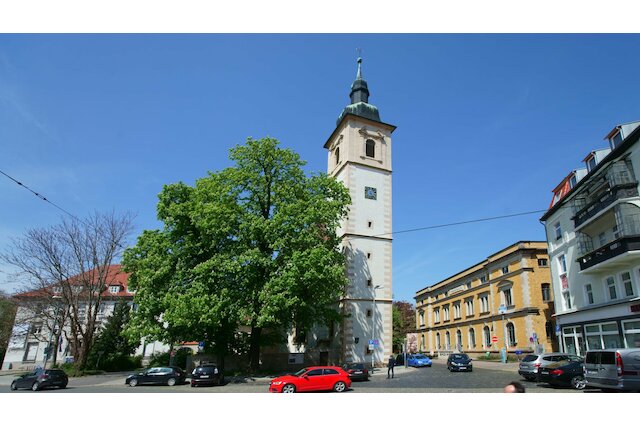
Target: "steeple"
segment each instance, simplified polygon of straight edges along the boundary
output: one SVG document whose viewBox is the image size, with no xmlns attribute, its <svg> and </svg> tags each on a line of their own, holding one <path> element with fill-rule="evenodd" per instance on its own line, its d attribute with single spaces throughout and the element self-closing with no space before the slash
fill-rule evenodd
<svg viewBox="0 0 640 427">
<path fill-rule="evenodd" d="M 350 98 L 351 104 L 345 107 L 337 121 L 338 125 L 344 116 L 349 113 L 372 120 L 380 122 L 379 113 L 377 107 L 368 103 L 369 93 L 367 82 L 362 77 L 362 71 L 361 67 L 362 59 L 360 56 L 357 60 L 358 65 L 356 78 L 351 86 Z"/>
</svg>

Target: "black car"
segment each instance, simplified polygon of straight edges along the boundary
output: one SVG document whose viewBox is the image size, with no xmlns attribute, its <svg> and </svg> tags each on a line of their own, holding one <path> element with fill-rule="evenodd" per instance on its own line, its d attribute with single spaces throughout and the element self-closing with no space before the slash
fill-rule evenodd
<svg viewBox="0 0 640 427">
<path fill-rule="evenodd" d="M 467 371 L 472 372 L 473 368 L 472 364 L 472 360 L 467 354 L 461 353 L 454 353 L 448 356 L 447 363 L 447 368 L 450 371 Z"/>
<path fill-rule="evenodd" d="M 153 367 L 134 374 L 126 378 L 125 383 L 132 387 L 145 384 L 163 384 L 171 386 L 178 384 L 185 384 L 186 375 L 183 370 L 177 367 Z"/>
<path fill-rule="evenodd" d="M 191 387 L 194 387 L 198 385 L 219 385 L 223 384 L 224 380 L 223 374 L 216 365 L 211 365 L 207 364 L 196 368 L 192 371 L 191 378 Z"/>
<path fill-rule="evenodd" d="M 539 381 L 548 383 L 553 386 L 558 386 L 571 387 L 578 390 L 584 389 L 586 385 L 586 381 L 584 375 L 584 361 L 564 361 L 556 362 L 540 369 L 539 376 Z"/>
<path fill-rule="evenodd" d="M 360 380 L 365 381 L 369 379 L 369 372 L 364 363 L 348 363 L 343 365 L 343 369 L 348 373 L 350 378 L 355 381 L 356 380 Z"/>
<path fill-rule="evenodd" d="M 10 386 L 11 390 L 16 390 L 20 388 L 30 389 L 36 391 L 49 387 L 53 387 L 66 388 L 68 381 L 68 376 L 63 370 L 57 369 L 47 369 L 45 370 L 39 369 L 23 375 L 13 381 Z"/>
</svg>

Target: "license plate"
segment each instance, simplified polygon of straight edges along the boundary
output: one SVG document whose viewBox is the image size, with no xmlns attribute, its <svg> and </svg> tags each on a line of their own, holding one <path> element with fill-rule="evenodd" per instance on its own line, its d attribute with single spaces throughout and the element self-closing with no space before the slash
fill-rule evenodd
<svg viewBox="0 0 640 427">
<path fill-rule="evenodd" d="M 468 368 L 464 367 L 459 367 L 460 370 L 465 370 Z"/>
<path fill-rule="evenodd" d="M 200 378 L 209 378 L 209 375 L 201 375 Z"/>
<path fill-rule="evenodd" d="M 362 374 L 362 371 L 355 371 L 354 374 Z"/>
</svg>

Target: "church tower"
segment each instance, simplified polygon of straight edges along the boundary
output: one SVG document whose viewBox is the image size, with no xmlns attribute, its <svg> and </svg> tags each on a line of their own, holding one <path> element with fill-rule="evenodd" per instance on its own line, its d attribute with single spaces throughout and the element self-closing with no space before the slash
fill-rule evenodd
<svg viewBox="0 0 640 427">
<path fill-rule="evenodd" d="M 342 237 L 342 246 L 346 255 L 349 284 L 341 302 L 341 310 L 346 316 L 341 329 L 341 354 L 343 362 L 363 362 L 379 366 L 386 362 L 392 351 L 392 168 L 391 160 L 392 148 L 391 134 L 396 127 L 381 121 L 377 107 L 368 103 L 369 93 L 367 82 L 363 79 L 361 67 L 362 59 L 358 58 L 357 76 L 351 87 L 350 97 L 351 103 L 344 108 L 337 121 L 337 126 L 324 146 L 328 151 L 328 174 L 335 177 L 348 188 L 352 201 L 348 215 L 338 231 Z"/>
</svg>

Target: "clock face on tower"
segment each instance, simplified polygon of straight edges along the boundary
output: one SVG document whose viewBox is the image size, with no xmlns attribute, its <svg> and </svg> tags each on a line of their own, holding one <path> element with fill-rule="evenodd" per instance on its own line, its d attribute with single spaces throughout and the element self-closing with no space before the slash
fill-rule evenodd
<svg viewBox="0 0 640 427">
<path fill-rule="evenodd" d="M 373 187 L 365 187 L 365 198 L 373 200 L 377 200 L 377 189 Z"/>
</svg>

